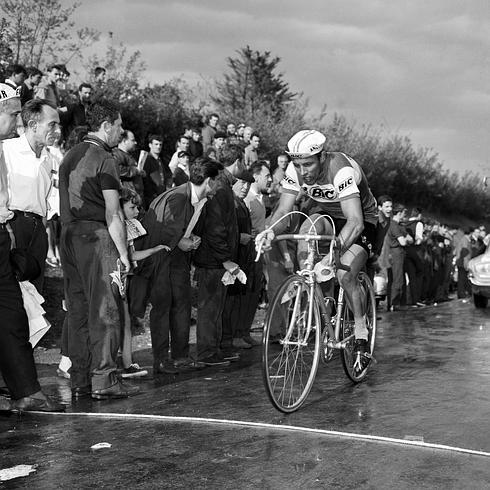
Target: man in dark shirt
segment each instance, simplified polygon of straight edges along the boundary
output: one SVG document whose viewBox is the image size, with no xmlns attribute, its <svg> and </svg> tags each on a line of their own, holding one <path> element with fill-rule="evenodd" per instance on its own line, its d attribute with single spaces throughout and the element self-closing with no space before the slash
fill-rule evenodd
<svg viewBox="0 0 490 490">
<path fill-rule="evenodd" d="M 144 226 L 148 233 L 143 239 L 141 247 L 145 249 L 161 244 L 167 245 L 170 250 L 160 252 L 139 264 L 137 274 L 149 280 L 150 301 L 152 305 L 150 316 L 150 324 L 154 362 L 154 373 L 175 373 L 179 370 L 197 366 L 189 358 L 189 334 L 191 315 L 190 253 L 199 246 L 200 240 L 193 232 L 193 228 L 206 201 L 206 196 L 221 168 L 220 164 L 211 160 L 198 159 L 191 169 L 189 182 L 180 186 L 174 187 L 154 200 L 144 219 Z M 171 359 L 169 359 L 169 346 L 171 350 Z"/>
<path fill-rule="evenodd" d="M 117 148 L 114 148 L 113 153 L 119 172 L 121 182 L 123 187 L 127 187 L 138 193 L 143 200 L 144 194 L 143 179 L 144 171 L 140 171 L 136 162 L 130 153 L 136 148 L 136 139 L 133 132 L 129 130 L 124 130 L 121 141 L 119 143 Z"/>
<path fill-rule="evenodd" d="M 87 125 L 86 119 L 86 115 L 91 103 L 92 92 L 93 90 L 91 85 L 87 83 L 83 83 L 79 85 L 78 94 L 79 99 L 77 103 L 68 105 L 66 112 L 61 112 L 61 121 L 63 129 L 63 135 L 66 141 L 75 127 Z"/>
<path fill-rule="evenodd" d="M 61 238 L 61 253 L 67 305 L 68 351 L 72 362 L 71 373 L 72 395 L 76 397 L 90 395 L 96 399 L 105 399 L 126 397 L 139 392 L 137 388 L 125 385 L 116 378 L 116 362 L 123 311 L 120 291 L 125 289 L 117 284 L 117 274 L 113 273 L 119 269 L 121 276 L 130 270 L 124 218 L 119 202 L 119 176 L 111 150 L 118 142 L 122 134 L 121 117 L 118 109 L 109 102 L 99 101 L 91 106 L 87 115 L 87 120 L 91 130 L 83 142 L 72 148 L 66 155 L 60 168 L 60 197 L 61 219 L 63 226 Z"/>
<path fill-rule="evenodd" d="M 43 73 L 38 69 L 34 67 L 27 67 L 27 76 L 23 83 L 21 87 L 20 98 L 22 107 L 28 101 L 33 99 L 35 90 L 41 81 Z"/>
<path fill-rule="evenodd" d="M 400 204 L 393 205 L 393 214 L 387 234 L 388 243 L 390 247 L 392 267 L 391 302 L 391 311 L 395 311 L 399 309 L 402 298 L 404 282 L 404 271 L 405 247 L 413 242 L 412 238 L 407 232 L 404 226 L 399 223 L 406 218 L 406 208 Z"/>
<path fill-rule="evenodd" d="M 167 169 L 160 156 L 163 146 L 163 140 L 161 136 L 155 134 L 149 135 L 149 147 L 150 151 L 146 158 L 143 169 L 145 173 L 143 184 L 144 184 L 144 201 L 145 209 L 148 209 L 151 203 L 156 197 L 167 189 L 171 187 L 171 173 L 167 166 Z"/>
<path fill-rule="evenodd" d="M 236 262 L 239 242 L 239 235 L 237 218 L 232 187 L 235 181 L 235 176 L 243 167 L 243 156 L 241 148 L 236 145 L 230 145 L 224 149 L 221 162 L 225 167 L 217 178 L 213 197 L 208 202 L 201 217 L 200 226 L 196 234 L 201 236 L 201 244 L 195 253 L 194 258 L 198 288 L 197 352 L 197 359 L 210 366 L 214 365 L 227 364 L 231 358 L 236 358 L 231 353 L 221 351 L 222 331 L 222 316 L 225 303 L 227 287 L 221 282 L 226 271 L 235 276 L 240 270 Z"/>
<path fill-rule="evenodd" d="M 197 158 L 203 156 L 203 146 L 200 141 L 201 133 L 199 129 L 192 129 L 192 136 L 189 142 L 189 150 L 188 150 L 190 157 L 190 161 L 193 162 Z"/>
</svg>

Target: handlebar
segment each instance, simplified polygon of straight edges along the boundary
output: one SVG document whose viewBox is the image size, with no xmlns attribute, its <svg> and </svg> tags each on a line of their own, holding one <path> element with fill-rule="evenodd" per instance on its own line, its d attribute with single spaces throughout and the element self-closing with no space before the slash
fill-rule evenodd
<svg viewBox="0 0 490 490">
<path fill-rule="evenodd" d="M 275 237 L 274 240 L 280 241 L 281 240 L 302 240 L 309 241 L 307 240 L 324 241 L 330 241 L 335 239 L 335 235 L 324 235 L 302 234 L 282 234 Z"/>
<path fill-rule="evenodd" d="M 273 241 L 291 240 L 295 240 L 300 241 L 300 240 L 309 241 L 313 240 L 316 241 L 332 241 L 336 239 L 335 235 L 301 234 L 281 234 L 274 237 Z M 340 252 L 336 247 L 333 251 L 333 258 L 337 269 L 343 270 L 350 273 L 351 269 L 350 266 L 342 264 L 340 261 Z M 258 260 L 262 252 L 263 241 L 258 246 L 257 255 L 255 261 L 259 261 Z"/>
</svg>

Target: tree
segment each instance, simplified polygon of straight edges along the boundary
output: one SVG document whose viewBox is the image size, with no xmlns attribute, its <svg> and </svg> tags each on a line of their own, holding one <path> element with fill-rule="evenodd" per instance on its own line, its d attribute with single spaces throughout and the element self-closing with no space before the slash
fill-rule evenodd
<svg viewBox="0 0 490 490">
<path fill-rule="evenodd" d="M 237 120 L 249 121 L 256 119 L 258 114 L 266 114 L 271 117 L 278 119 L 282 117 L 289 104 L 297 98 L 298 94 L 292 93 L 287 82 L 283 80 L 283 75 L 276 72 L 280 59 L 279 57 L 272 57 L 269 51 L 263 53 L 253 50 L 248 46 L 237 51 L 238 57 L 228 57 L 227 62 L 229 70 L 216 85 L 216 94 L 211 98 L 221 114 L 232 116 Z"/>
<path fill-rule="evenodd" d="M 0 4 L 0 10 L 4 16 L 4 26 L 5 39 L 12 52 L 11 62 L 20 63 L 26 66 L 39 66 L 50 61 L 59 61 L 65 63 L 76 55 L 80 54 L 81 49 L 88 46 L 97 39 L 99 34 L 96 30 L 88 28 L 79 29 L 73 37 L 74 26 L 73 15 L 80 3 L 74 2 L 64 7 L 62 0 L 3 0 Z"/>
</svg>

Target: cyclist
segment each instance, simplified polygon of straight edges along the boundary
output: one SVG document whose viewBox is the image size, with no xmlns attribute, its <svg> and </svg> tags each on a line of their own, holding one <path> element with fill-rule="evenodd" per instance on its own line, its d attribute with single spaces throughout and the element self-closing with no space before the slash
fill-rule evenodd
<svg viewBox="0 0 490 490">
<path fill-rule="evenodd" d="M 305 206 L 310 217 L 314 221 L 318 215 L 327 214 L 333 218 L 337 232 L 337 245 L 340 250 L 340 260 L 343 265 L 349 266 L 350 270 L 337 269 L 337 277 L 346 294 L 353 312 L 355 327 L 355 344 L 354 351 L 357 355 L 355 366 L 357 370 L 362 370 L 367 361 L 365 353 L 369 353 L 368 336 L 365 314 L 363 310 L 363 293 L 357 279 L 358 273 L 364 266 L 369 256 L 375 237 L 377 218 L 377 203 L 370 190 L 365 174 L 357 162 L 349 156 L 340 152 L 330 152 L 325 149 L 325 136 L 317 130 L 301 130 L 289 140 L 287 152 L 291 159 L 282 182 L 282 191 L 278 206 L 271 219 L 274 222 L 292 211 L 298 194 L 302 189 L 310 200 Z M 257 236 L 256 243 L 263 242 L 266 251 L 275 235 L 284 232 L 281 226 L 285 220 L 276 226 L 274 230 L 268 229 Z M 329 234 L 333 231 L 327 220 L 319 220 L 315 225 L 317 234 Z M 303 224 L 301 233 L 307 233 L 311 227 L 311 222 L 307 219 Z"/>
</svg>

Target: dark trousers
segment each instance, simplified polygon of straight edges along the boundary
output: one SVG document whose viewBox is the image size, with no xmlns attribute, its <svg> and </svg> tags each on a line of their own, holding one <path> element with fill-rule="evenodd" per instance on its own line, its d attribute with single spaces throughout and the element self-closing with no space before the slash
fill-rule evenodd
<svg viewBox="0 0 490 490">
<path fill-rule="evenodd" d="M 244 326 L 242 336 L 249 335 L 255 316 L 257 309 L 264 284 L 263 261 L 261 260 L 252 264 L 253 271 L 250 274 L 250 282 L 246 292 L 244 300 L 245 305 L 244 320 Z"/>
<path fill-rule="evenodd" d="M 411 304 L 415 304 L 421 300 L 421 293 L 423 274 L 423 263 L 415 246 L 412 246 L 407 249 L 405 260 L 405 270 L 409 279 L 409 287 L 411 299 Z"/>
<path fill-rule="evenodd" d="M 405 283 L 404 274 L 404 267 L 405 251 L 402 247 L 390 248 L 392 260 L 392 269 L 393 281 L 391 287 L 391 305 L 398 306 L 402 303 L 403 292 L 403 288 Z"/>
<path fill-rule="evenodd" d="M 116 383 L 116 361 L 120 340 L 120 333 L 124 313 L 118 287 L 113 283 L 110 275 L 117 267 L 118 253 L 105 224 L 85 221 L 72 223 L 63 227 L 61 238 L 61 256 L 64 275 L 67 310 L 68 354 L 73 364 L 70 371 L 72 387 L 82 387 L 91 385 L 93 390 L 104 389 Z"/>
<path fill-rule="evenodd" d="M 457 268 L 458 272 L 457 289 L 457 294 L 458 298 L 464 298 L 471 294 L 471 284 L 468 278 L 468 272 L 464 267 L 458 266 Z"/>
<path fill-rule="evenodd" d="M 15 212 L 15 218 L 10 222 L 16 241 L 16 247 L 21 248 L 28 248 L 30 253 L 35 257 L 39 264 L 41 272 L 38 277 L 30 281 L 36 288 L 41 295 L 42 293 L 44 278 L 45 264 L 48 248 L 48 240 L 45 226 L 42 219 L 35 218 L 26 216 L 19 212 Z"/>
<path fill-rule="evenodd" d="M 33 394 L 41 389 L 38 381 L 32 347 L 29 341 L 29 329 L 27 317 L 23 304 L 22 296 L 19 285 L 13 274 L 9 260 L 10 240 L 8 232 L 0 224 L 0 370 L 13 399 L 19 399 Z"/>
<path fill-rule="evenodd" d="M 243 332 L 246 330 L 245 323 L 245 316 L 246 306 L 244 293 L 232 294 L 227 293 L 222 318 L 222 338 L 221 347 L 232 347 L 232 339 L 242 337 L 247 334 Z"/>
<path fill-rule="evenodd" d="M 196 267 L 196 277 L 198 284 L 197 352 L 197 359 L 201 360 L 220 352 L 220 348 L 222 337 L 222 329 L 223 313 L 226 297 L 227 288 L 221 281 L 225 271 L 223 268 L 217 269 L 208 269 Z"/>
<path fill-rule="evenodd" d="M 152 307 L 150 314 L 150 324 L 153 354 L 155 362 L 167 360 L 169 347 L 171 347 L 171 358 L 176 359 L 188 357 L 189 351 L 189 337 L 191 314 L 191 301 L 190 268 L 186 255 L 182 252 L 176 250 L 169 256 L 161 254 L 154 258 L 155 266 L 150 283 L 150 300 Z M 171 340 L 169 344 L 169 333 Z"/>
</svg>

